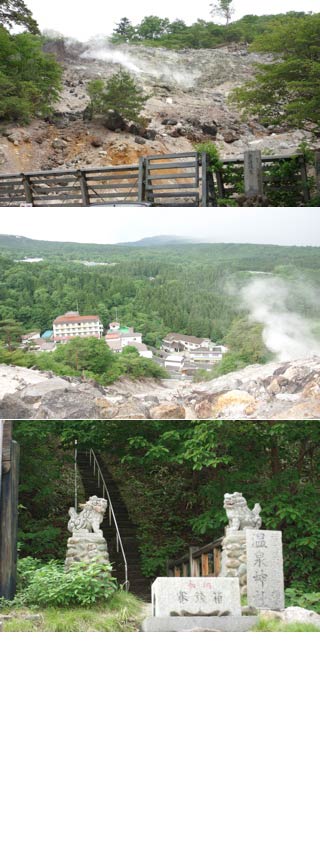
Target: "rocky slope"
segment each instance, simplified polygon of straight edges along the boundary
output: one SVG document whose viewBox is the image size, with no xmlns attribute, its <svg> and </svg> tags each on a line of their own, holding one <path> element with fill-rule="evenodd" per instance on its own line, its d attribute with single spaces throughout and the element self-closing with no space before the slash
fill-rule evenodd
<svg viewBox="0 0 320 863">
<path fill-rule="evenodd" d="M 216 140 L 221 155 L 226 158 L 241 155 L 245 149 L 258 148 L 269 154 L 289 154 L 295 152 L 302 141 L 310 139 L 308 132 L 279 130 L 264 127 L 253 118 L 245 123 L 228 103 L 228 95 L 234 87 L 250 80 L 254 73 L 254 64 L 263 58 L 238 46 L 215 49 L 171 51 L 161 48 L 146 48 L 138 46 L 113 46 L 103 37 L 86 44 L 60 39 L 49 41 L 45 49 L 56 54 L 64 69 L 64 84 L 62 96 L 51 121 L 34 120 L 28 127 L 9 125 L 0 135 L 0 169 L 2 173 L 49 169 L 61 167 L 98 166 L 136 163 L 141 155 L 187 151 L 203 140 Z M 126 68 L 137 80 L 148 97 L 144 112 L 146 119 L 145 128 L 120 131 L 111 131 L 97 121 L 85 121 L 82 114 L 88 104 L 87 84 L 90 79 L 101 77 L 106 79 L 121 68 Z"/>
<path fill-rule="evenodd" d="M 52 419 L 56 418 L 67 419 L 75 418 L 92 419 L 246 419 L 320 419 L 320 356 L 281 364 L 274 362 L 261 366 L 250 366 L 245 369 L 202 384 L 195 384 L 185 381 L 157 381 L 147 380 L 135 381 L 123 379 L 108 387 L 103 387 L 91 381 L 84 383 L 77 379 L 56 377 L 51 373 L 4 365 L 0 366 L 0 417 L 7 419 Z"/>
</svg>

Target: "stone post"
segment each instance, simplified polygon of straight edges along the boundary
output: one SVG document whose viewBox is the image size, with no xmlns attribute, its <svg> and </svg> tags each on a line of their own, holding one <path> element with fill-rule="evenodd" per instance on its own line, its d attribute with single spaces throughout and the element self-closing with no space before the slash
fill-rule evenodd
<svg viewBox="0 0 320 863">
<path fill-rule="evenodd" d="M 263 197 L 263 184 L 262 161 L 261 152 L 257 150 L 252 151 L 248 151 L 244 153 L 244 173 L 245 195 L 250 198 L 253 197 Z"/>
</svg>

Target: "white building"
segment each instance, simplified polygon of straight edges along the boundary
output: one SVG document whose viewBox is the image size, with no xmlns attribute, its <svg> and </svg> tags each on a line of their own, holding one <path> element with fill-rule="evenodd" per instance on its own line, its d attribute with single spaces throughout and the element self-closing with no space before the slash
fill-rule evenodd
<svg viewBox="0 0 320 863">
<path fill-rule="evenodd" d="M 103 325 L 98 315 L 87 315 L 83 316 L 75 312 L 70 311 L 61 316 L 57 317 L 53 322 L 53 334 L 54 342 L 64 343 L 75 337 L 92 337 L 101 338 L 103 335 Z"/>
<path fill-rule="evenodd" d="M 23 346 L 24 346 L 32 342 L 36 339 L 40 339 L 40 333 L 39 331 L 35 331 L 22 335 L 21 338 L 21 342 Z"/>
<path fill-rule="evenodd" d="M 209 338 L 200 338 L 177 333 L 169 333 L 163 340 L 162 344 L 164 350 L 171 352 L 174 351 L 193 351 L 199 348 L 204 348 L 208 349 L 214 345 Z"/>
<path fill-rule="evenodd" d="M 111 350 L 120 354 L 125 347 L 135 347 L 141 356 L 152 359 L 153 355 L 152 352 L 142 341 L 142 333 L 136 333 L 132 327 L 121 327 L 120 322 L 111 322 L 109 328 L 105 336 L 106 343 Z"/>
<path fill-rule="evenodd" d="M 174 372 L 180 372 L 184 369 L 185 363 L 185 358 L 183 354 L 179 353 L 168 354 L 165 360 L 164 365 L 167 370 Z"/>
<path fill-rule="evenodd" d="M 186 367 L 194 366 L 209 367 L 222 359 L 223 355 L 227 352 L 227 348 L 222 345 L 216 345 L 208 338 L 201 338 L 175 333 L 169 333 L 163 340 L 162 347 L 165 352 L 169 352 L 170 358 L 175 355 L 184 357 Z M 172 364 L 171 358 L 169 363 Z"/>
</svg>

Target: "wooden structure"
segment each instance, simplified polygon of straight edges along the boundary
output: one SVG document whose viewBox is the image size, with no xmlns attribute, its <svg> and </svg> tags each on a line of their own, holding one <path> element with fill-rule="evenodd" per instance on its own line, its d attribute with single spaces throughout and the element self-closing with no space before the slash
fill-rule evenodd
<svg viewBox="0 0 320 863">
<path fill-rule="evenodd" d="M 261 155 L 260 151 L 249 151 L 242 157 L 224 160 L 222 168 L 211 168 L 208 154 L 193 152 L 166 154 L 142 157 L 137 164 L 130 165 L 68 170 L 56 170 L 5 175 L 0 175 L 0 206 L 31 206 L 35 207 L 54 206 L 163 206 L 204 207 L 224 205 L 224 199 L 237 201 L 239 183 L 246 197 L 260 198 L 271 190 L 270 167 L 283 166 L 287 163 L 295 166 L 296 205 L 307 205 L 310 201 L 310 184 L 304 155 L 274 157 Z M 315 168 L 316 182 L 320 185 L 320 156 L 315 152 Z M 283 180 L 276 180 L 277 188 L 287 183 L 284 175 Z M 234 174 L 236 179 L 230 179 L 230 174 Z"/>
<path fill-rule="evenodd" d="M 208 170 L 206 154 L 200 155 L 195 152 L 169 155 L 141 157 L 138 164 L 78 170 L 57 170 L 6 175 L 0 175 L 0 206 L 121 206 L 129 205 L 176 206 L 208 206 L 208 187 L 207 182 Z"/>
<path fill-rule="evenodd" d="M 0 420 L 0 462 L 1 466 L 0 495 L 0 596 L 10 599 L 14 597 L 16 586 L 17 542 L 18 498 L 19 452 L 19 445 L 12 438 L 12 422 Z"/>
<path fill-rule="evenodd" d="M 212 542 L 201 547 L 190 546 L 188 552 L 179 558 L 167 561 L 167 576 L 186 577 L 200 577 L 219 576 L 221 569 L 222 537 Z"/>
</svg>

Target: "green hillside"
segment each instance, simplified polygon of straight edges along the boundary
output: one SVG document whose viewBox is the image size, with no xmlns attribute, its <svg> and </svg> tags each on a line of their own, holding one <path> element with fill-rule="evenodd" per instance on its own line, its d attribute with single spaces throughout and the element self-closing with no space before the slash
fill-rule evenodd
<svg viewBox="0 0 320 863">
<path fill-rule="evenodd" d="M 242 365 L 267 359 L 259 325 L 250 325 L 242 288 L 254 280 L 256 271 L 266 273 L 266 294 L 268 274 L 280 277 L 290 288 L 286 301 L 288 311 L 297 312 L 317 325 L 320 320 L 319 302 L 320 290 L 320 247 L 286 247 L 265 245 L 192 243 L 163 245 L 156 239 L 153 245 L 105 245 L 47 242 L 11 236 L 0 236 L 0 319 L 16 322 L 24 333 L 32 329 L 48 330 L 56 316 L 77 307 L 81 314 L 99 314 L 105 327 L 116 317 L 125 325 L 133 326 L 142 333 L 146 344 L 157 347 L 168 331 L 182 332 L 195 336 L 209 337 L 216 342 L 224 342 L 241 353 L 243 340 L 244 353 Z M 24 257 L 41 257 L 42 261 L 31 263 L 23 262 Z M 48 363 L 52 357 L 45 357 Z"/>
</svg>

